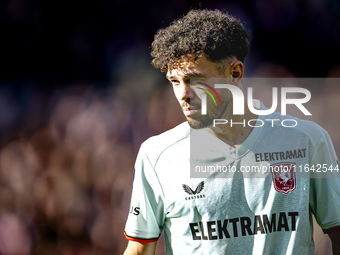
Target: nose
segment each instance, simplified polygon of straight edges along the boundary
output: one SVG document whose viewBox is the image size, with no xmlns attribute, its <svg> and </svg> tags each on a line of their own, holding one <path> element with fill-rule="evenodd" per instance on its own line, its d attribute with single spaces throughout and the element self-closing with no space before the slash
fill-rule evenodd
<svg viewBox="0 0 340 255">
<path fill-rule="evenodd" d="M 188 101 L 193 98 L 193 91 L 189 83 L 185 82 L 181 82 L 178 89 L 178 99 L 181 101 Z"/>
</svg>

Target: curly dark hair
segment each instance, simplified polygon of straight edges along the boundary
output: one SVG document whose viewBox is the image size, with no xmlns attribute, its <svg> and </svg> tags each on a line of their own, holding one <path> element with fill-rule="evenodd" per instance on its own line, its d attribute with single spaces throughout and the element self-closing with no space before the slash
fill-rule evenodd
<svg viewBox="0 0 340 255">
<path fill-rule="evenodd" d="M 182 56 L 187 54 L 203 52 L 209 60 L 218 63 L 231 57 L 235 57 L 239 60 L 243 62 L 249 51 L 249 46 L 250 36 L 240 21 L 227 13 L 222 12 L 218 10 L 205 10 L 191 10 L 188 14 L 173 22 L 166 28 L 158 30 L 153 41 L 151 55 L 153 58 L 152 65 L 164 72 L 170 67 L 174 67 L 176 61 Z"/>
</svg>

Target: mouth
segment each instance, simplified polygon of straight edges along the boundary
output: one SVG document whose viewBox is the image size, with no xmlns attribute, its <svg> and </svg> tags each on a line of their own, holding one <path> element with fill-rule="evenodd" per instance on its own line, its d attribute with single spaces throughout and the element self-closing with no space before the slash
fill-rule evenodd
<svg viewBox="0 0 340 255">
<path fill-rule="evenodd" d="M 183 111 L 186 116 L 189 116 L 194 114 L 198 112 L 199 110 L 198 109 L 188 108 L 183 108 Z"/>
</svg>

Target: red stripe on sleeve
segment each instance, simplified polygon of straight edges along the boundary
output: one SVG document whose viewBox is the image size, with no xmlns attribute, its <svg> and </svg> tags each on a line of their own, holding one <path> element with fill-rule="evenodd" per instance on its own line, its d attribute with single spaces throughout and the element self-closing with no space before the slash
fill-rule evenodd
<svg viewBox="0 0 340 255">
<path fill-rule="evenodd" d="M 339 226 L 332 228 L 323 230 L 324 233 L 326 234 L 334 232 L 340 231 L 340 226 Z"/>
<path fill-rule="evenodd" d="M 127 240 L 132 241 L 144 243 L 148 243 L 157 241 L 159 239 L 157 238 L 147 239 L 137 238 L 129 236 L 124 232 L 124 234 Z"/>
</svg>

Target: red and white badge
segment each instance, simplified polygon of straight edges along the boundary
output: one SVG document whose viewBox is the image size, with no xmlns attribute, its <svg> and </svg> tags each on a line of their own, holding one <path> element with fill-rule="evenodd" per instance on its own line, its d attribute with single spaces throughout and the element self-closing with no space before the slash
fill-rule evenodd
<svg viewBox="0 0 340 255">
<path fill-rule="evenodd" d="M 274 187 L 276 191 L 286 194 L 292 191 L 296 188 L 296 181 L 295 170 L 296 164 L 294 163 L 290 163 L 286 162 L 288 163 L 278 163 L 270 166 L 272 174 Z"/>
</svg>

